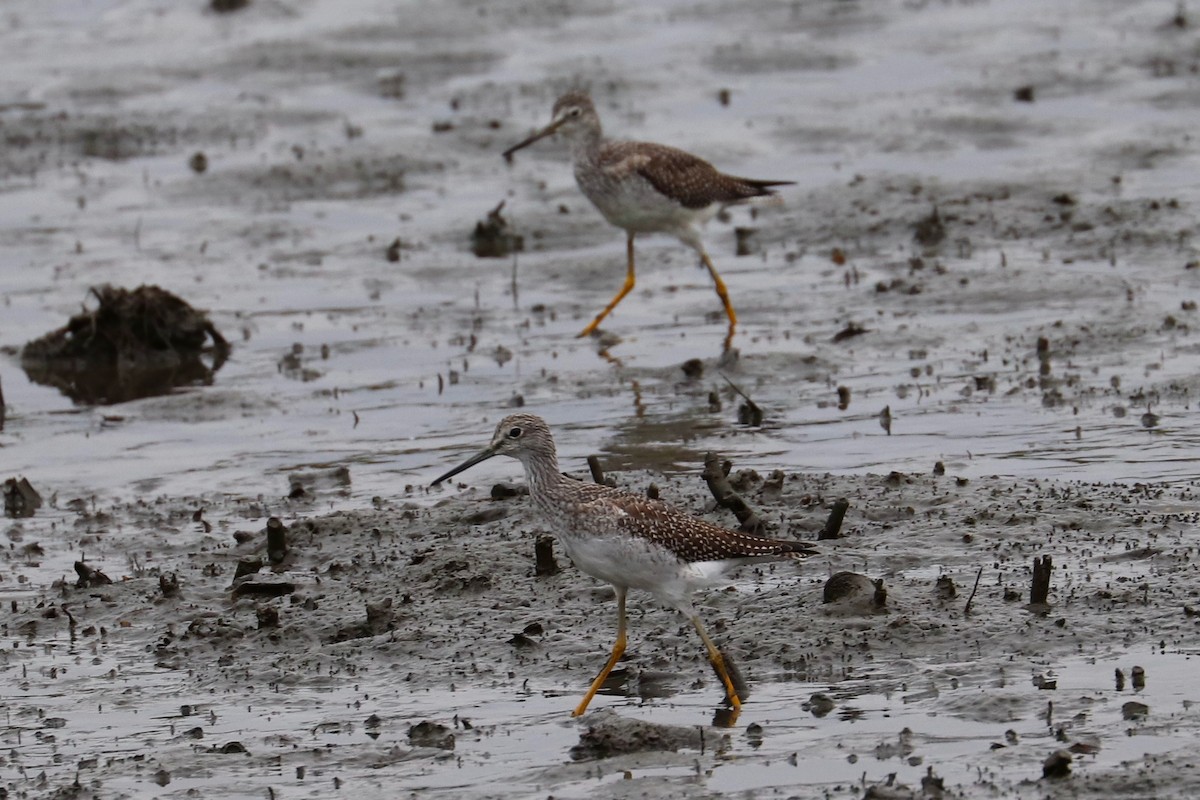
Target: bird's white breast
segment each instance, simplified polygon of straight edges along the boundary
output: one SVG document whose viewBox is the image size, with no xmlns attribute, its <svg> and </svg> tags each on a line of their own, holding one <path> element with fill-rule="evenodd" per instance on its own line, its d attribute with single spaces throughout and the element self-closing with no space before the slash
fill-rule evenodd
<svg viewBox="0 0 1200 800">
<path fill-rule="evenodd" d="M 706 221 L 717 211 L 716 205 L 703 209 L 690 209 L 659 193 L 649 181 L 635 173 L 627 173 L 618 177 L 610 175 L 602 170 L 595 171 L 576 169 L 576 178 L 581 190 L 611 224 L 636 233 L 665 232 L 672 233 Z"/>
</svg>

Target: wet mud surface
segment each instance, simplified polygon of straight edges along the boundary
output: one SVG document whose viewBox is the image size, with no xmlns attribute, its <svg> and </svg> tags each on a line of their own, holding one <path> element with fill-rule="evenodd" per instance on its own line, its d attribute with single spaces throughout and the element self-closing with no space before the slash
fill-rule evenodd
<svg viewBox="0 0 1200 800">
<path fill-rule="evenodd" d="M 1164 796 L 1167 782 L 1192 787 L 1190 743 L 1197 721 L 1191 676 L 1195 668 L 1195 487 L 1123 487 L 1026 479 L 789 474 L 778 486 L 749 476 L 742 491 L 783 534 L 815 539 L 831 497 L 854 496 L 840 539 L 825 541 L 809 562 L 743 568 L 731 587 L 702 599 L 701 612 L 750 682 L 751 694 L 735 727 L 722 728 L 722 693 L 687 622 L 643 599 L 632 604 L 630 652 L 593 710 L 578 724 L 567 716 L 611 644 L 616 620 L 612 592 L 563 562 L 559 574 L 538 578 L 534 569 L 535 522 L 526 496 L 495 501 L 478 489 L 434 505 L 383 499 L 373 510 L 311 514 L 312 500 L 289 503 L 288 553 L 271 563 L 263 507 L 209 498 L 51 511 L 70 548 L 121 579 L 87 586 L 73 577 L 23 593 L 5 616 L 4 668 L 18 696 L 8 700 L 11 785 L 33 793 L 45 773 L 47 795 L 75 780 L 99 797 L 138 792 L 157 779 L 173 794 L 197 788 L 214 796 L 349 789 L 385 793 L 398 781 L 415 792 L 532 797 L 542 786 L 569 796 L 667 796 L 691 786 L 854 797 L 891 776 L 917 790 L 931 770 L 953 796 Z M 37 537 L 37 516 L 9 526 L 11 575 L 43 573 L 61 549 Z M 824 603 L 825 578 L 846 569 L 881 580 L 887 595 L 882 607 L 860 595 Z M 620 481 L 635 491 L 654 478 L 667 498 L 701 514 L 710 503 L 703 483 L 624 473 Z M 1029 604 L 1031 561 L 1040 553 L 1055 559 L 1048 604 Z M 1060 748 L 1073 752 L 1072 775 L 1046 786 L 1041 763 Z M 611 781 L 628 770 L 634 783 Z M 1111 789 L 1118 774 L 1127 794 Z"/>
<path fill-rule="evenodd" d="M 14 797 L 442 796 L 447 797 L 1190 797 L 1198 794 L 1196 660 L 1197 294 L 1197 22 L 1172 3 L 778 3 L 536 4 L 251 3 L 225 14 L 192 4 L 107 0 L 87 5 L 52 1 L 12 12 L 0 37 L 6 65 L 0 80 L 0 372 L 5 402 L 0 457 L 14 511 L 1 521 L 0 786 Z M 714 508 L 701 474 L 708 450 L 733 460 L 739 490 L 772 534 L 815 540 L 839 497 L 850 500 L 841 534 L 806 563 L 749 566 L 697 602 L 710 630 L 735 658 L 752 691 L 736 726 L 720 727 L 720 690 L 686 621 L 642 596 L 630 597 L 630 652 L 583 720 L 568 717 L 616 634 L 614 593 L 557 556 L 560 572 L 537 575 L 534 545 L 551 532 L 520 494 L 492 500 L 493 483 L 521 484 L 517 464 L 488 461 L 451 488 L 422 487 L 485 442 L 496 419 L 521 405 L 555 426 L 563 468 L 583 479 L 593 453 L 611 478 L 732 526 L 733 515 Z M 625 242 L 577 192 L 562 143 L 544 142 L 508 166 L 498 154 L 546 122 L 555 95 L 587 85 L 609 132 L 679 145 L 738 175 L 799 182 L 780 198 L 711 222 L 704 238 L 742 320 L 732 351 L 707 273 L 671 239 L 638 239 L 638 284 L 592 340 L 572 337 L 620 288 Z M 76 402 L 22 370 L 20 348 L 78 313 L 90 287 L 159 285 L 201 312 L 233 345 L 221 368 L 166 394 L 103 406 Z M 1047 603 L 1029 602 L 1035 557 L 1052 561 Z M 501 250 L 472 233 L 502 209 Z M 286 552 L 267 536 L 272 518 L 286 527 Z M 845 596 L 826 603 L 826 581 L 836 573 Z"/>
</svg>

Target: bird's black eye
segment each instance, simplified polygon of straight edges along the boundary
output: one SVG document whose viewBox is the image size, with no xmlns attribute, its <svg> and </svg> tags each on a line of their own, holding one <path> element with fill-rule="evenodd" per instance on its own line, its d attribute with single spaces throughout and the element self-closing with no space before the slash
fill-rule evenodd
<svg viewBox="0 0 1200 800">
<path fill-rule="evenodd" d="M 569 116 L 574 117 L 578 117 L 581 113 L 581 109 L 577 107 L 571 109 L 568 113 Z"/>
<path fill-rule="evenodd" d="M 514 439 L 520 438 L 523 432 L 522 428 L 518 427 L 512 427 L 508 433 L 508 437 Z"/>
</svg>

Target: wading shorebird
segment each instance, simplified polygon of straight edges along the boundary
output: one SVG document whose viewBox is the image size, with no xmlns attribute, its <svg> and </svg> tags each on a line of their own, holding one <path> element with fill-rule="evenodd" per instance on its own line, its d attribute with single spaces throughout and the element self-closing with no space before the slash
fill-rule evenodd
<svg viewBox="0 0 1200 800">
<path fill-rule="evenodd" d="M 626 649 L 626 594 L 630 588 L 644 590 L 685 615 L 698 633 L 732 708 L 732 724 L 742 704 L 721 652 L 708 635 L 690 598 L 695 590 L 718 583 L 727 569 L 743 563 L 782 558 L 803 558 L 816 552 L 807 543 L 763 538 L 727 529 L 697 518 L 663 502 L 602 485 L 573 480 L 559 472 L 555 445 L 549 426 L 538 416 L 521 412 L 502 419 L 488 447 L 432 482 L 435 486 L 477 464 L 500 454 L 513 458 L 524 465 L 531 502 L 557 534 L 568 556 L 581 571 L 614 585 L 618 607 L 617 637 L 609 658 L 572 714 L 581 716 Z"/>
<path fill-rule="evenodd" d="M 693 249 L 709 272 L 729 321 L 727 344 L 731 339 L 738 320 L 724 283 L 703 246 L 698 227 L 726 206 L 773 194 L 772 187 L 794 184 L 790 181 L 748 179 L 724 174 L 702 159 L 678 149 L 657 143 L 607 140 L 603 135 L 600 120 L 590 96 L 580 91 L 568 91 L 555 102 L 550 124 L 502 154 L 510 161 L 514 152 L 559 131 L 569 140 L 575 177 L 581 190 L 611 224 L 627 231 L 627 273 L 624 285 L 609 304 L 578 335 L 589 336 L 599 324 L 635 286 L 634 238 L 639 233 L 669 233 Z"/>
</svg>

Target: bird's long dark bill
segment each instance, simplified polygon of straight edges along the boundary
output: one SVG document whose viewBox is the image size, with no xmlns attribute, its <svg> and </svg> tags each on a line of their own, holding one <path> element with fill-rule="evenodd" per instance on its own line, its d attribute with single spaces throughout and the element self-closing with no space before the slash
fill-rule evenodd
<svg viewBox="0 0 1200 800">
<path fill-rule="evenodd" d="M 501 155 L 506 159 L 510 159 L 514 153 L 553 133 L 562 125 L 566 118 L 565 117 L 554 122 L 528 138 L 504 151 Z"/>
<path fill-rule="evenodd" d="M 490 448 L 488 448 L 454 468 L 432 482 L 430 486 L 436 486 L 450 478 L 463 472 L 475 465 L 491 458 L 497 454 Z"/>
</svg>

